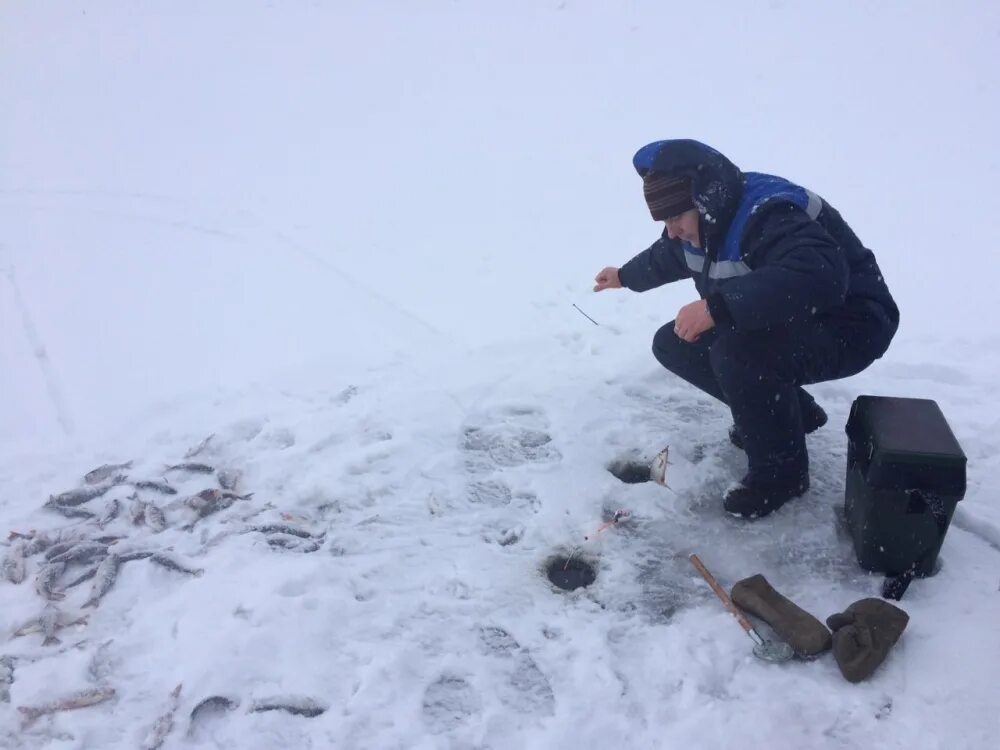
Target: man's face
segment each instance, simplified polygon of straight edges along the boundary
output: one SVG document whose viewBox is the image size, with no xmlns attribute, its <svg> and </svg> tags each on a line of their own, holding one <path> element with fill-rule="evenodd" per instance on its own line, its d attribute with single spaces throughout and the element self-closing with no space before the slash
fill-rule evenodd
<svg viewBox="0 0 1000 750">
<path fill-rule="evenodd" d="M 665 221 L 668 237 L 673 240 L 678 239 L 686 242 L 695 247 L 701 248 L 699 230 L 699 211 L 694 208 L 671 217 Z"/>
</svg>

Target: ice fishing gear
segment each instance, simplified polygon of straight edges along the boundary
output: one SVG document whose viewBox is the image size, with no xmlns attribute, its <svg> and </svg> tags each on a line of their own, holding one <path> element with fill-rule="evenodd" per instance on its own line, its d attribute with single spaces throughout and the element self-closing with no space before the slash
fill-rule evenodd
<svg viewBox="0 0 1000 750">
<path fill-rule="evenodd" d="M 731 598 L 738 607 L 768 624 L 779 637 L 789 644 L 798 656 L 813 657 L 830 649 L 832 641 L 831 633 L 822 622 L 774 589 L 763 575 L 757 574 L 737 582 L 731 589 Z"/>
<path fill-rule="evenodd" d="M 577 588 L 589 586 L 596 580 L 596 571 L 591 563 L 581 559 L 577 556 L 585 543 L 594 540 L 607 530 L 620 524 L 631 516 L 631 512 L 625 509 L 619 509 L 612 514 L 611 518 L 601 524 L 593 533 L 584 535 L 583 542 L 575 546 L 567 557 L 558 556 L 550 560 L 546 567 L 549 580 L 560 589 L 571 591 Z"/>
<path fill-rule="evenodd" d="M 574 302 L 573 307 L 577 309 L 581 314 L 589 320 L 595 325 L 599 325 L 596 321 L 579 308 Z"/>
<path fill-rule="evenodd" d="M 792 647 L 782 641 L 773 641 L 763 638 L 752 625 L 745 615 L 732 601 L 729 596 L 703 564 L 696 554 L 692 553 L 689 557 L 690 561 L 703 577 L 730 612 L 734 615 L 741 626 L 754 643 L 753 652 L 756 657 L 764 661 L 775 663 L 781 663 L 789 660 L 795 655 Z"/>
<path fill-rule="evenodd" d="M 913 579 L 931 576 L 936 572 L 938 557 L 957 505 L 965 496 L 967 458 L 939 406 L 933 400 L 862 395 L 854 400 L 846 427 L 848 445 L 844 511 L 859 566 L 867 570 L 886 573 L 883 597 L 899 600 Z"/>
<path fill-rule="evenodd" d="M 631 515 L 630 511 L 623 509 L 618 509 L 613 515 L 611 519 L 601 524 L 601 526 L 591 535 L 586 535 L 584 538 L 585 541 L 589 541 L 602 533 L 609 528 L 616 526 L 622 521 L 630 517 Z"/>
<path fill-rule="evenodd" d="M 593 534 L 584 536 L 584 543 L 597 538 L 601 533 L 625 520 L 631 516 L 630 511 L 623 509 L 619 509 L 612 515 L 611 519 L 601 524 Z M 582 547 L 582 544 L 575 547 L 571 553 L 565 560 L 563 567 L 563 571 L 568 571 L 573 560 Z"/>
</svg>

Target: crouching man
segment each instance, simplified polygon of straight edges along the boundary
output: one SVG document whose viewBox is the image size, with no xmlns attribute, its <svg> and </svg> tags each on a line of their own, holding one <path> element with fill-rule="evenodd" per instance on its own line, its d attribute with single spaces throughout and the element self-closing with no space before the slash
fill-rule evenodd
<svg viewBox="0 0 1000 750">
<path fill-rule="evenodd" d="M 637 151 L 632 162 L 642 179 L 645 198 L 653 219 L 666 223 L 661 239 L 619 268 L 609 266 L 596 274 L 594 291 L 622 287 L 641 292 L 684 278 L 693 278 L 701 299 L 681 307 L 674 320 L 656 331 L 652 353 L 666 369 L 731 407 L 733 422 L 729 438 L 748 453 L 748 473 L 723 499 L 725 510 L 744 518 L 763 517 L 809 489 L 809 469 L 805 435 L 826 423 L 826 413 L 801 386 L 846 377 L 860 372 L 885 353 L 899 325 L 899 312 L 874 258 L 835 209 L 815 194 L 778 176 L 742 171 L 716 150 L 693 140 L 670 140 L 651 143 Z"/>
</svg>

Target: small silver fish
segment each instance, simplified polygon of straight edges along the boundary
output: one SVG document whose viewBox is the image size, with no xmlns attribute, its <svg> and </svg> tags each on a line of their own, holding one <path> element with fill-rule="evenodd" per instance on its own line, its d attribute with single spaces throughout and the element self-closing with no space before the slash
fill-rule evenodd
<svg viewBox="0 0 1000 750">
<path fill-rule="evenodd" d="M 125 538 L 124 536 L 118 535 L 104 535 L 97 537 L 93 538 L 91 541 L 107 545 L 109 546 Z"/>
<path fill-rule="evenodd" d="M 199 511 L 206 507 L 219 502 L 223 497 L 223 490 L 212 488 L 201 491 L 185 499 L 184 504 L 193 509 Z"/>
<path fill-rule="evenodd" d="M 267 538 L 268 545 L 273 549 L 282 549 L 304 553 L 309 553 L 317 551 L 320 547 L 320 543 L 314 540 L 306 540 L 296 537 L 292 537 L 285 535 L 272 535 Z"/>
<path fill-rule="evenodd" d="M 174 465 L 170 465 L 166 467 L 165 471 L 181 471 L 193 473 L 211 474 L 215 472 L 215 468 L 206 464 L 193 462 L 184 462 Z"/>
<path fill-rule="evenodd" d="M 105 464 L 90 471 L 84 477 L 85 484 L 97 484 L 122 471 L 132 467 L 134 461 L 130 461 L 119 464 Z"/>
<path fill-rule="evenodd" d="M 114 586 L 122 559 L 116 553 L 111 553 L 101 562 L 96 571 L 90 597 L 82 607 L 97 607 L 103 596 Z"/>
<path fill-rule="evenodd" d="M 10 688 L 14 681 L 14 657 L 5 655 L 0 658 L 0 703 L 10 703 Z"/>
<path fill-rule="evenodd" d="M 55 505 L 66 507 L 71 507 L 81 505 L 105 494 L 111 489 L 124 481 L 125 477 L 120 475 L 103 484 L 95 486 L 79 488 L 51 496 L 46 506 Z"/>
<path fill-rule="evenodd" d="M 96 542 L 82 542 L 59 554 L 53 557 L 48 561 L 51 563 L 71 563 L 81 565 L 87 564 L 105 556 L 108 552 L 109 546 Z"/>
<path fill-rule="evenodd" d="M 96 518 L 96 514 L 83 508 L 67 506 L 56 504 L 46 504 L 45 508 L 61 515 L 67 518 L 73 518 L 92 519 Z"/>
<path fill-rule="evenodd" d="M 239 500 L 248 500 L 252 498 L 254 493 L 241 494 L 228 490 L 213 488 L 209 488 L 198 493 L 190 499 L 193 502 L 216 502 L 220 500 L 234 501 Z"/>
<path fill-rule="evenodd" d="M 24 538 L 24 542 L 25 546 L 24 551 L 26 557 L 30 557 L 34 555 L 45 551 L 55 543 L 54 539 L 44 532 L 33 532 Z"/>
<path fill-rule="evenodd" d="M 137 489 L 150 490 L 158 492 L 162 494 L 173 495 L 177 494 L 177 490 L 165 481 L 160 482 L 145 480 L 131 483 L 131 486 Z"/>
<path fill-rule="evenodd" d="M 251 526 L 246 529 L 247 532 L 254 531 L 266 534 L 278 533 L 292 535 L 304 539 L 320 538 L 324 535 L 314 536 L 311 532 L 284 524 L 267 524 Z"/>
<path fill-rule="evenodd" d="M 24 542 L 17 542 L 11 548 L 0 565 L 0 570 L 4 578 L 14 584 L 18 584 L 22 583 L 25 577 L 26 570 L 25 561 L 25 546 Z"/>
<path fill-rule="evenodd" d="M 39 619 L 39 623 L 44 637 L 42 646 L 58 645 L 61 642 L 56 635 L 60 613 L 56 607 L 49 605 L 45 609 Z"/>
<path fill-rule="evenodd" d="M 103 514 L 98 518 L 97 523 L 98 527 L 103 529 L 103 528 L 120 515 L 121 505 L 119 499 L 115 498 L 108 503 Z"/>
<path fill-rule="evenodd" d="M 43 646 L 57 645 L 62 642 L 54 635 L 60 629 L 74 625 L 85 624 L 88 618 L 86 616 L 75 618 L 61 611 L 50 602 L 45 608 L 41 614 L 24 624 L 14 631 L 14 636 L 19 637 L 38 632 L 43 633 L 44 637 Z"/>
<path fill-rule="evenodd" d="M 178 684 L 170 695 L 171 700 L 168 710 L 157 719 L 143 740 L 140 750 L 159 750 L 174 727 L 174 717 L 179 707 L 179 700 L 182 684 Z"/>
<path fill-rule="evenodd" d="M 130 552 L 116 552 L 119 558 L 120 564 L 137 560 L 146 559 L 154 553 L 150 551 L 132 551 Z M 73 588 L 93 578 L 96 574 L 100 564 L 95 564 L 77 578 L 65 586 L 64 591 Z"/>
<path fill-rule="evenodd" d="M 131 552 L 123 552 L 117 553 L 121 564 L 132 561 L 150 558 L 154 553 L 150 551 L 133 551 Z"/>
<path fill-rule="evenodd" d="M 44 556 L 47 561 L 51 561 L 55 557 L 71 549 L 80 542 L 79 538 L 74 537 L 54 543 L 45 551 Z"/>
<path fill-rule="evenodd" d="M 214 437 L 214 433 L 210 434 L 196 446 L 185 453 L 183 458 L 188 459 L 193 458 L 203 452 L 208 446 Z"/>
<path fill-rule="evenodd" d="M 148 526 L 156 533 L 163 531 L 167 526 L 166 519 L 163 510 L 151 502 L 147 502 L 145 508 L 145 520 Z"/>
<path fill-rule="evenodd" d="M 91 579 L 95 576 L 99 564 L 91 567 L 77 578 L 64 586 L 64 591 L 75 587 Z"/>
<path fill-rule="evenodd" d="M 217 489 L 208 489 L 200 492 L 195 495 L 185 499 L 184 504 L 196 512 L 196 518 L 184 528 L 190 531 L 198 521 L 231 506 L 237 497 L 232 493 Z"/>
<path fill-rule="evenodd" d="M 243 474 L 238 469 L 224 468 L 217 471 L 217 478 L 221 487 L 227 490 L 235 490 Z"/>
<path fill-rule="evenodd" d="M 82 543 L 86 542 L 85 538 L 76 534 L 72 534 L 63 540 L 53 544 L 46 549 L 44 556 L 47 561 L 51 561 Z M 103 535 L 89 540 L 89 542 L 101 544 L 107 547 L 125 538 L 117 535 Z"/>
<path fill-rule="evenodd" d="M 669 451 L 669 446 L 667 446 L 657 454 L 651 463 L 650 470 L 650 478 L 656 483 L 671 489 L 667 483 L 667 479 L 666 475 L 667 471 Z"/>
<path fill-rule="evenodd" d="M 128 518 L 133 525 L 141 525 L 145 522 L 146 502 L 140 499 L 137 493 L 129 497 Z"/>
<path fill-rule="evenodd" d="M 62 711 L 71 710 L 97 705 L 111 699 L 115 696 L 115 690 L 111 688 L 98 688 L 82 691 L 52 702 L 38 706 L 18 706 L 18 710 L 23 716 L 22 728 L 26 728 L 42 716 Z"/>
<path fill-rule="evenodd" d="M 64 599 L 65 595 L 61 592 L 54 590 L 54 587 L 58 580 L 65 570 L 67 564 L 63 563 L 47 563 L 40 570 L 36 576 L 35 585 L 36 592 L 45 599 L 52 601 Z"/>
<path fill-rule="evenodd" d="M 249 712 L 263 712 L 275 710 L 283 710 L 289 713 L 310 718 L 321 715 L 327 710 L 326 706 L 310 697 L 289 695 L 290 696 L 276 696 L 258 700 L 251 705 Z"/>
<path fill-rule="evenodd" d="M 150 556 L 150 561 L 167 569 L 196 577 L 200 576 L 204 573 L 204 569 L 200 568 L 189 568 L 183 565 L 172 558 L 162 553 L 157 553 Z"/>
</svg>

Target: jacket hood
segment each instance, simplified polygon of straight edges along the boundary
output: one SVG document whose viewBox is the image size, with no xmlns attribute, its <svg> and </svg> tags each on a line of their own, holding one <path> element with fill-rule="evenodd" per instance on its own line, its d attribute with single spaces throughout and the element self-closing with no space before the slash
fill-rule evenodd
<svg viewBox="0 0 1000 750">
<path fill-rule="evenodd" d="M 728 158 L 706 144 L 690 139 L 677 139 L 652 142 L 639 149 L 633 157 L 633 165 L 642 178 L 649 172 L 689 177 L 692 185 L 692 198 L 701 216 L 702 234 L 706 241 L 706 249 L 718 248 L 736 211 L 743 193 L 744 175 Z"/>
</svg>

